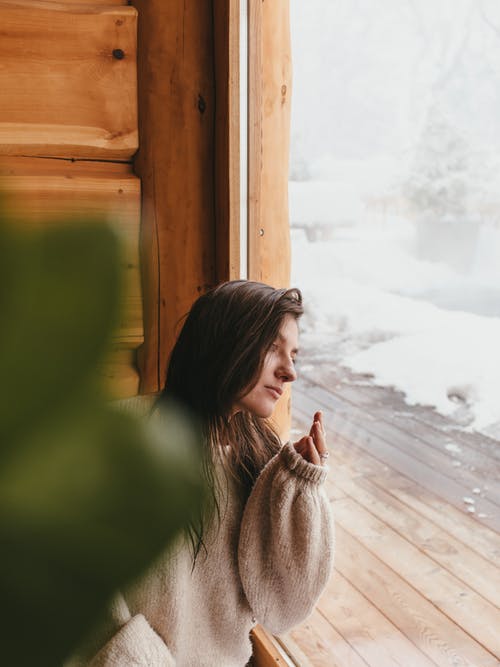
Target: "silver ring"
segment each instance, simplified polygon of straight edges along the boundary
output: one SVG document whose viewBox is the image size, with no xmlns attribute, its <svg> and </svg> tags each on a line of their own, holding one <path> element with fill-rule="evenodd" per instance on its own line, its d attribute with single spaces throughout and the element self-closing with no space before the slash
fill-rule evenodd
<svg viewBox="0 0 500 667">
<path fill-rule="evenodd" d="M 319 454 L 319 456 L 321 460 L 328 459 L 330 455 L 329 452 L 324 452 L 326 453 Z"/>
</svg>

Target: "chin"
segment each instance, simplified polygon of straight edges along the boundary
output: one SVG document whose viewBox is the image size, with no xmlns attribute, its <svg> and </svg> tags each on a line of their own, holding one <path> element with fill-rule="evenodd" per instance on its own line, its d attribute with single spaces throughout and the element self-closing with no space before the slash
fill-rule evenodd
<svg viewBox="0 0 500 667">
<path fill-rule="evenodd" d="M 263 407 L 254 411 L 253 412 L 254 416 L 261 418 L 266 419 L 271 417 L 274 411 L 275 407 L 275 405 L 271 405 L 273 406 L 269 406 Z"/>
</svg>

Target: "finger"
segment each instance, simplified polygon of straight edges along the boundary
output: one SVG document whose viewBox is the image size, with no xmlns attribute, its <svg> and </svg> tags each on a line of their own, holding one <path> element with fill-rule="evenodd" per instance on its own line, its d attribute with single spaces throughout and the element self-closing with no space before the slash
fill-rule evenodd
<svg viewBox="0 0 500 667">
<path fill-rule="evenodd" d="M 293 445 L 298 454 L 307 461 L 318 465 L 322 462 L 314 444 L 312 437 L 308 436 L 305 436 Z"/>
<path fill-rule="evenodd" d="M 321 428 L 323 435 L 325 435 L 325 431 L 323 421 L 323 415 L 321 411 L 316 411 L 314 414 L 313 419 L 313 423 L 309 434 L 312 438 L 313 435 L 315 423 L 319 421 Z"/>
<path fill-rule="evenodd" d="M 321 459 L 319 454 L 315 446 L 312 438 L 308 436 L 306 448 L 307 447 L 306 452 L 304 456 L 310 463 L 317 465 L 321 465 Z"/>
<path fill-rule="evenodd" d="M 297 452 L 302 455 L 303 452 L 306 446 L 307 436 L 303 436 L 300 440 L 295 443 L 294 442 L 294 447 Z"/>
<path fill-rule="evenodd" d="M 319 412 L 315 413 L 315 421 L 318 421 L 320 424 L 322 432 L 324 437 L 326 436 L 326 433 L 323 420 L 323 415 L 322 411 L 317 411 Z"/>
<path fill-rule="evenodd" d="M 315 421 L 313 427 L 313 441 L 319 454 L 325 454 L 327 450 L 326 442 L 324 433 L 320 421 Z"/>
</svg>

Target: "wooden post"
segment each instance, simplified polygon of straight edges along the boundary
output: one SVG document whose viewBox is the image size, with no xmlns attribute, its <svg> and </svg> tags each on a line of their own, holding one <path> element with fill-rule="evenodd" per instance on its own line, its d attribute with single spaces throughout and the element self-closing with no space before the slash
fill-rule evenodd
<svg viewBox="0 0 500 667">
<path fill-rule="evenodd" d="M 215 151 L 216 242 L 216 260 L 217 282 L 240 278 L 240 111 L 239 88 L 239 0 L 214 0 L 214 31 L 216 86 Z"/>
<path fill-rule="evenodd" d="M 143 275 L 145 342 L 139 353 L 142 393 L 155 392 L 163 386 L 168 357 L 176 337 L 180 320 L 190 307 L 195 298 L 215 282 L 215 238 L 214 156 L 215 128 L 213 10 L 211 2 L 186 3 L 180 0 L 132 0 L 139 13 L 138 44 L 139 151 L 135 161 L 135 169 L 142 181 L 143 202 L 142 211 L 142 263 Z"/>
<path fill-rule="evenodd" d="M 273 2 L 250 0 L 249 28 L 249 278 L 282 287 L 290 284 L 290 244 L 288 210 L 288 190 L 291 84 L 291 51 L 288 0 L 277 0 Z"/>
</svg>

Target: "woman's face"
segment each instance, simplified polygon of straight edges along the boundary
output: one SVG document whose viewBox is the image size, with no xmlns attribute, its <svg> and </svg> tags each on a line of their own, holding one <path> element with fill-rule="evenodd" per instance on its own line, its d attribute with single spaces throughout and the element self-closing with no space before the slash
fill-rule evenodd
<svg viewBox="0 0 500 667">
<path fill-rule="evenodd" d="M 259 379 L 253 388 L 234 404 L 232 414 L 242 411 L 246 411 L 258 417 L 265 418 L 271 416 L 275 406 L 282 394 L 286 382 L 293 382 L 297 377 L 294 364 L 298 349 L 298 325 L 295 317 L 291 315 L 286 315 L 279 332 L 278 336 L 267 353 Z"/>
</svg>

